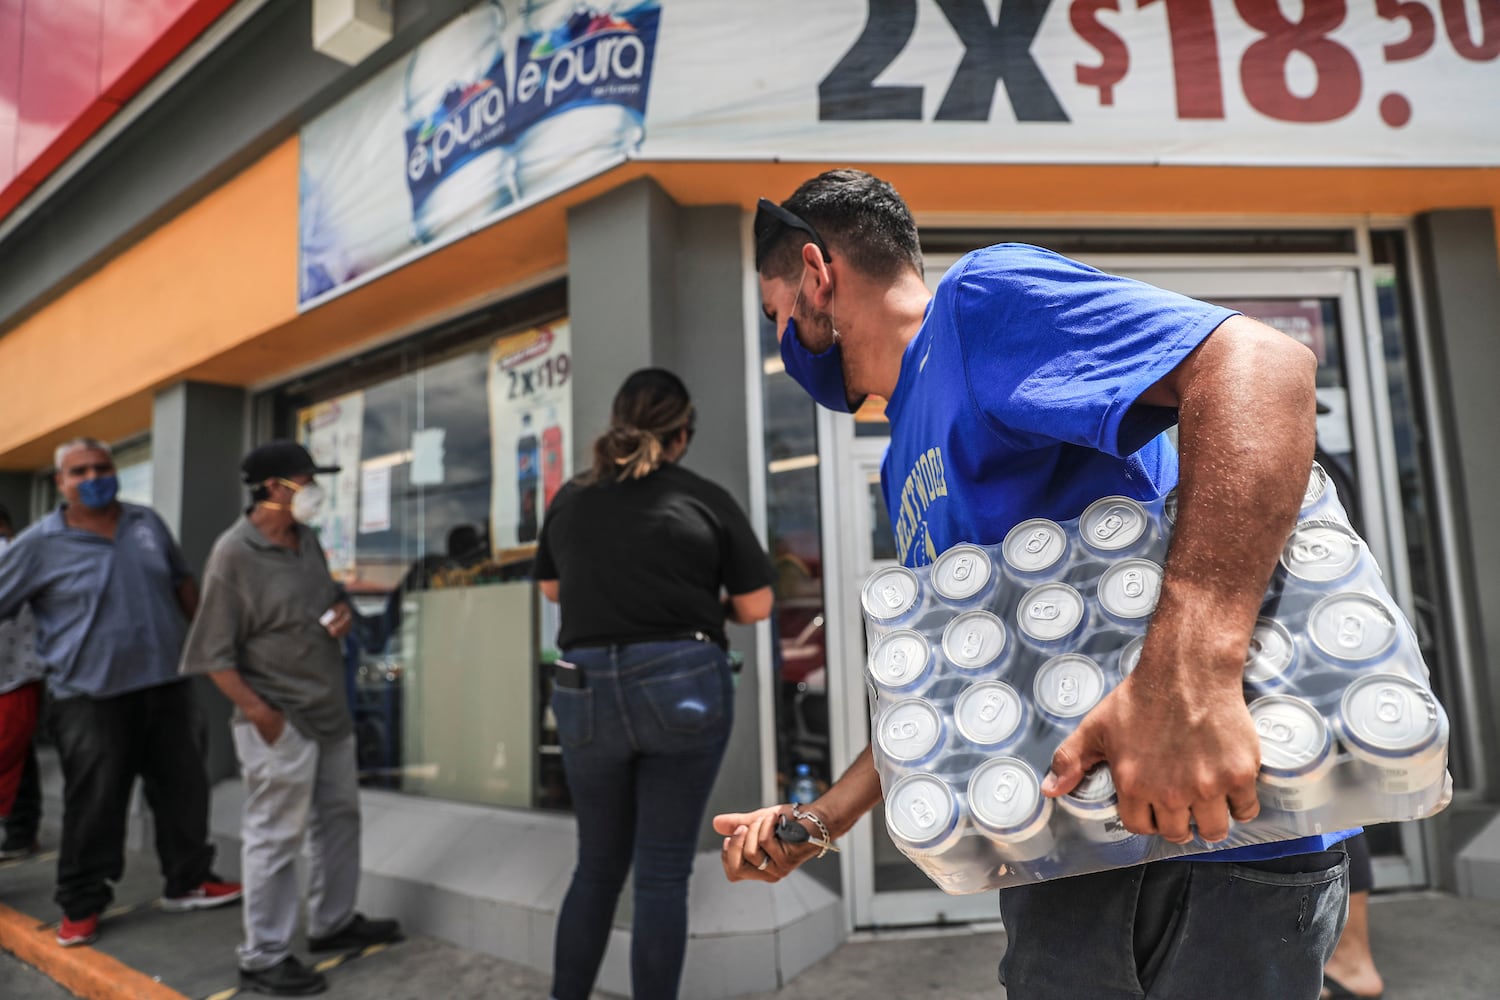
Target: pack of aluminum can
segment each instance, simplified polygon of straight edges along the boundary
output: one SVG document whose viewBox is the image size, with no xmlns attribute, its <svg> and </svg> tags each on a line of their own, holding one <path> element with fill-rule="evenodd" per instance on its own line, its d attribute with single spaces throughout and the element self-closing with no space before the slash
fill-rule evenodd
<svg viewBox="0 0 1500 1000">
<path fill-rule="evenodd" d="M 1314 465 L 1302 509 L 1269 584 L 1245 659 L 1243 694 L 1261 741 L 1260 814 L 1253 821 L 1233 824 L 1227 841 L 1180 845 L 1125 829 L 1107 764 L 1094 769 L 1072 793 L 1050 800 L 1040 793 L 1054 751 L 1085 715 L 1135 670 L 1158 596 L 1176 514 L 1175 493 L 1151 502 L 1116 496 L 1099 499 L 1072 522 L 1028 519 L 995 545 L 956 544 L 924 568 L 885 567 L 867 578 L 862 593 L 868 643 L 867 674 L 874 758 L 882 783 L 888 832 L 899 849 L 946 891 L 957 894 L 1119 867 L 1176 856 L 1335 832 L 1368 823 L 1420 819 L 1445 808 L 1452 794 L 1447 769 L 1448 719 L 1432 692 L 1414 631 L 1391 597 L 1364 541 L 1355 533 L 1324 469 Z"/>
</svg>

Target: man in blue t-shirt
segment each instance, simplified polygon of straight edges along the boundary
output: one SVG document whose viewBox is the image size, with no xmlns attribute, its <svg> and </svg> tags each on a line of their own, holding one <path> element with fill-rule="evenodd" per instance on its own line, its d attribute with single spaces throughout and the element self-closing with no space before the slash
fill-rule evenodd
<svg viewBox="0 0 1500 1000">
<path fill-rule="evenodd" d="M 1179 843 L 1224 841 L 1232 823 L 1256 817 L 1259 743 L 1242 695 L 1242 667 L 1262 596 L 1299 508 L 1313 457 L 1315 411 L 1313 355 L 1288 337 L 1236 313 L 1095 269 L 1040 248 L 1007 243 L 969 253 L 950 269 L 933 295 L 924 284 L 918 232 L 907 207 L 890 185 L 858 170 L 833 170 L 806 182 L 781 206 L 762 199 L 756 220 L 756 258 L 764 313 L 776 326 L 787 372 L 821 404 L 849 413 L 869 394 L 885 397 L 893 435 L 881 474 L 900 559 L 921 566 L 958 541 L 998 544 L 1015 524 L 1031 516 L 1070 521 L 1102 495 L 1154 499 L 1179 486 L 1179 511 L 1159 601 L 1137 668 L 1059 745 L 1043 789 L 1048 796 L 1066 794 L 1098 761 L 1110 764 L 1126 828 Z M 999 894 L 1009 944 L 1000 972 L 1012 1000 L 1096 998 L 1312 1000 L 1344 917 L 1347 861 L 1337 833 L 1007 888 Z M 773 837 L 778 807 L 716 817 L 727 877 L 776 881 L 816 852 Z M 881 798 L 870 750 L 808 811 L 811 836 L 843 834 Z M 1182 461 L 1163 432 L 1177 423 Z"/>
</svg>

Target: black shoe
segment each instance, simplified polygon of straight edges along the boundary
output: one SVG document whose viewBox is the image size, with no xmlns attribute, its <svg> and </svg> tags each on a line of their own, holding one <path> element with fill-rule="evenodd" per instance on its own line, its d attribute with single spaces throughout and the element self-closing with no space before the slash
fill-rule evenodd
<svg viewBox="0 0 1500 1000">
<path fill-rule="evenodd" d="M 255 971 L 240 969 L 240 989 L 280 996 L 299 996 L 321 993 L 327 990 L 328 984 L 324 975 L 302 964 L 297 958 L 289 955 L 276 965 L 263 970 Z"/>
<path fill-rule="evenodd" d="M 34 839 L 28 842 L 22 841 L 13 845 L 8 839 L 0 848 L 0 862 L 18 860 L 31 857 L 38 853 L 38 844 Z"/>
<path fill-rule="evenodd" d="M 393 943 L 404 940 L 399 923 L 391 919 L 370 920 L 357 912 L 350 922 L 338 932 L 322 937 L 309 938 L 309 949 L 315 952 L 336 950 L 351 951 L 374 945 Z"/>
</svg>

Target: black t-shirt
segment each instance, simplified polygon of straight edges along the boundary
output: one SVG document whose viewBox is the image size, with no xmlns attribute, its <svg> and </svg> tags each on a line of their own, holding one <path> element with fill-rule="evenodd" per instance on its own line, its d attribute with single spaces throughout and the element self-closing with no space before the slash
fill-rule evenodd
<svg viewBox="0 0 1500 1000">
<path fill-rule="evenodd" d="M 535 568 L 537 580 L 559 580 L 561 620 L 559 646 L 599 645 L 660 639 L 701 631 L 724 645 L 724 614 L 720 587 L 734 596 L 770 585 L 773 577 L 769 560 L 743 512 L 723 488 L 670 462 L 641 479 L 588 484 L 572 481 L 556 493 L 541 530 Z"/>
</svg>

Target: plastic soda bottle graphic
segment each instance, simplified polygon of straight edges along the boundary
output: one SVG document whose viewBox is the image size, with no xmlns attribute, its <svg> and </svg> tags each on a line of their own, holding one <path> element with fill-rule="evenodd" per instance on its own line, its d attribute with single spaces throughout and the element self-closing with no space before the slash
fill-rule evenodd
<svg viewBox="0 0 1500 1000">
<path fill-rule="evenodd" d="M 470 10 L 419 46 L 408 60 L 404 80 L 404 112 L 406 127 L 406 178 L 412 204 L 414 240 L 423 244 L 462 231 L 469 225 L 517 200 L 516 164 L 508 145 L 513 136 L 509 127 L 503 9 L 493 0 Z"/>
<path fill-rule="evenodd" d="M 639 147 L 644 135 L 645 110 L 661 10 L 656 0 L 522 0 L 512 113 L 520 192 L 527 198 L 608 168 Z"/>
<path fill-rule="evenodd" d="M 538 440 L 532 428 L 531 414 L 527 413 L 522 415 L 521 430 L 517 445 L 517 484 L 519 505 L 518 509 L 517 538 L 519 544 L 537 539 L 538 523 L 537 488 L 538 484 Z"/>
<path fill-rule="evenodd" d="M 548 423 L 541 434 L 541 471 L 544 511 L 549 508 L 553 498 L 562 485 L 564 465 L 562 429 L 558 422 L 556 408 L 548 407 Z"/>
<path fill-rule="evenodd" d="M 818 798 L 818 792 L 816 782 L 812 774 L 810 765 L 805 763 L 798 763 L 795 768 L 795 778 L 790 791 L 790 800 L 793 804 L 802 805 L 810 804 Z"/>
</svg>

